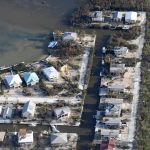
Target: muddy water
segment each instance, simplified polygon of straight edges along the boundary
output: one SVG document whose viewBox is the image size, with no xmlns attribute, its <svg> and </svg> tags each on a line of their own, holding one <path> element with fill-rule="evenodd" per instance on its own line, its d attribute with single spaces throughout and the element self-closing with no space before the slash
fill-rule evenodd
<svg viewBox="0 0 150 150">
<path fill-rule="evenodd" d="M 33 1 L 27 0 L 20 0 L 22 1 L 15 0 L 11 0 L 11 2 L 8 0 L 0 0 L 0 36 L 1 34 L 0 41 L 0 65 L 8 65 L 18 63 L 23 61 L 28 62 L 36 61 L 43 56 L 46 52 L 46 42 L 45 38 L 51 31 L 59 29 L 64 29 L 69 28 L 68 23 L 68 19 L 71 13 L 79 4 L 79 0 L 31 0 Z"/>
</svg>

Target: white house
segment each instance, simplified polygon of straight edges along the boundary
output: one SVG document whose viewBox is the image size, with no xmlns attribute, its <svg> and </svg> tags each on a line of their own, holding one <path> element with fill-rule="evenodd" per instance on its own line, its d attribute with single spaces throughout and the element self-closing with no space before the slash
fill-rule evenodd
<svg viewBox="0 0 150 150">
<path fill-rule="evenodd" d="M 36 104 L 31 101 L 28 101 L 28 102 L 24 104 L 22 112 L 22 116 L 25 118 L 30 118 L 30 119 L 34 117 L 36 106 Z"/>
<path fill-rule="evenodd" d="M 57 146 L 65 144 L 67 144 L 68 140 L 67 135 L 67 133 L 52 133 L 50 137 L 51 139 L 51 144 L 52 146 L 56 145 Z"/>
<path fill-rule="evenodd" d="M 100 22 L 104 21 L 103 12 L 101 11 L 92 11 L 94 12 L 90 12 L 90 16 L 92 20 L 92 21 L 96 22 Z"/>
<path fill-rule="evenodd" d="M 49 67 L 42 70 L 42 71 L 46 78 L 50 81 L 56 81 L 59 77 L 59 72 L 52 66 L 53 67 Z"/>
<path fill-rule="evenodd" d="M 130 23 L 135 23 L 137 20 L 137 12 L 131 11 L 127 12 L 125 14 L 125 22 Z"/>
<path fill-rule="evenodd" d="M 64 32 L 62 35 L 62 41 L 76 41 L 78 37 L 78 34 L 74 32 Z"/>
<path fill-rule="evenodd" d="M 9 88 L 13 87 L 17 87 L 21 86 L 22 82 L 22 81 L 19 75 L 18 74 L 14 75 L 13 74 L 11 75 L 7 75 L 4 80 L 6 84 Z"/>
<path fill-rule="evenodd" d="M 20 129 L 18 133 L 18 144 L 28 144 L 26 145 L 30 144 L 29 145 L 33 143 L 34 139 L 33 141 L 33 131 L 26 131 L 26 129 Z"/>
<path fill-rule="evenodd" d="M 4 110 L 3 114 L 3 118 L 6 119 L 10 119 L 12 116 L 12 111 L 13 113 L 12 108 L 8 107 L 7 106 Z"/>
<path fill-rule="evenodd" d="M 66 106 L 64 107 L 62 107 L 54 109 L 54 113 L 57 119 L 65 118 L 70 116 L 71 112 L 70 108 Z"/>
</svg>

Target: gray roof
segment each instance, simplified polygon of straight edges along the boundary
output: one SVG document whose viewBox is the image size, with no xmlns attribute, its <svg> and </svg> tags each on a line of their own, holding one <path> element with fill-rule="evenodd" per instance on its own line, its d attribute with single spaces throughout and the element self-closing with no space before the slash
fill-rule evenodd
<svg viewBox="0 0 150 150">
<path fill-rule="evenodd" d="M 70 108 L 67 106 L 63 107 L 62 107 L 54 109 L 55 114 L 57 115 L 55 116 L 60 116 L 64 114 L 67 114 L 71 112 Z"/>
<path fill-rule="evenodd" d="M 67 133 L 52 133 L 50 139 L 51 137 L 51 144 L 66 144 L 68 141 L 67 137 Z"/>
<path fill-rule="evenodd" d="M 122 104 L 123 103 L 123 99 L 111 98 L 101 98 L 100 101 L 100 105 L 104 103 L 117 104 Z"/>
<path fill-rule="evenodd" d="M 117 125 L 121 123 L 121 119 L 119 118 L 105 117 L 104 117 L 102 121 L 100 121 L 108 125 Z"/>
<path fill-rule="evenodd" d="M 100 87 L 99 92 L 99 96 L 103 96 L 107 95 L 109 91 L 107 87 Z"/>
<path fill-rule="evenodd" d="M 105 129 L 101 129 L 101 136 L 114 137 L 119 136 L 119 130 L 115 130 Z"/>
<path fill-rule="evenodd" d="M 125 64 L 110 64 L 110 73 L 123 73 L 125 70 Z"/>
<path fill-rule="evenodd" d="M 113 85 L 109 85 L 108 88 L 110 91 L 123 91 L 124 89 L 124 85 L 122 84 L 111 84 Z"/>
</svg>

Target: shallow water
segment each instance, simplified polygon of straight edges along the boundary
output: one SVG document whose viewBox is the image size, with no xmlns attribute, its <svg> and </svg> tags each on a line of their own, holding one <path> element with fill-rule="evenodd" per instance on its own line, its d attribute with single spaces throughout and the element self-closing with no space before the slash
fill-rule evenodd
<svg viewBox="0 0 150 150">
<path fill-rule="evenodd" d="M 35 61 L 42 57 L 46 52 L 46 46 L 47 42 L 45 38 L 46 38 L 49 33 L 54 30 L 63 29 L 69 28 L 68 23 L 68 19 L 71 13 L 78 5 L 78 0 L 46 0 L 43 4 L 41 0 L 31 0 L 33 1 L 25 0 L 20 1 L 16 0 L 12 0 L 11 2 L 8 0 L 0 0 L 0 36 L 1 34 L 0 41 L 0 65 L 9 65 L 17 63 L 24 61 L 25 62 L 30 62 Z"/>
</svg>

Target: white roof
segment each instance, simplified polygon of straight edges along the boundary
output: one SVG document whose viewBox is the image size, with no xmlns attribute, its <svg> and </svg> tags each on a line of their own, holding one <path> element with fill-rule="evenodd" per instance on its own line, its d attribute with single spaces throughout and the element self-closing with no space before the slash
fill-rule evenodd
<svg viewBox="0 0 150 150">
<path fill-rule="evenodd" d="M 59 74 L 59 72 L 52 66 L 53 67 L 44 68 L 42 71 L 44 74 L 48 79 L 51 78 L 57 78 Z"/>
<path fill-rule="evenodd" d="M 3 114 L 3 118 L 8 117 L 10 118 L 12 115 L 12 108 L 8 107 L 7 106 L 4 110 Z"/>
<path fill-rule="evenodd" d="M 17 74 L 15 75 L 7 75 L 5 78 L 6 81 L 9 86 L 17 84 L 21 84 L 22 82 L 22 81 L 19 75 Z"/>
<path fill-rule="evenodd" d="M 33 143 L 33 131 L 29 132 L 27 132 L 25 136 L 20 138 L 18 136 L 18 142 L 19 144 L 26 143 Z"/>
<path fill-rule="evenodd" d="M 2 114 L 3 106 L 0 106 L 0 116 Z"/>
<path fill-rule="evenodd" d="M 67 137 L 67 133 L 52 133 L 51 136 L 51 144 L 66 144 L 68 142 Z"/>
<path fill-rule="evenodd" d="M 137 12 L 131 11 L 127 12 L 125 14 L 125 20 L 128 21 L 128 20 L 131 21 L 136 21 L 137 19 Z"/>
<path fill-rule="evenodd" d="M 77 40 L 78 35 L 77 34 L 76 32 L 64 32 L 62 36 L 62 40 L 68 40 L 66 41 L 71 40 L 75 40 L 73 41 Z"/>
<path fill-rule="evenodd" d="M 0 142 L 3 142 L 5 136 L 5 132 L 0 132 Z"/>
<path fill-rule="evenodd" d="M 34 114 L 36 106 L 36 104 L 31 101 L 29 101 L 25 103 L 23 107 L 22 113 L 29 112 L 30 114 Z"/>
<path fill-rule="evenodd" d="M 67 107 L 62 107 L 54 109 L 54 111 L 57 116 L 61 116 L 61 115 L 70 113 L 70 111 L 71 111 L 69 107 L 65 106 Z"/>
</svg>

